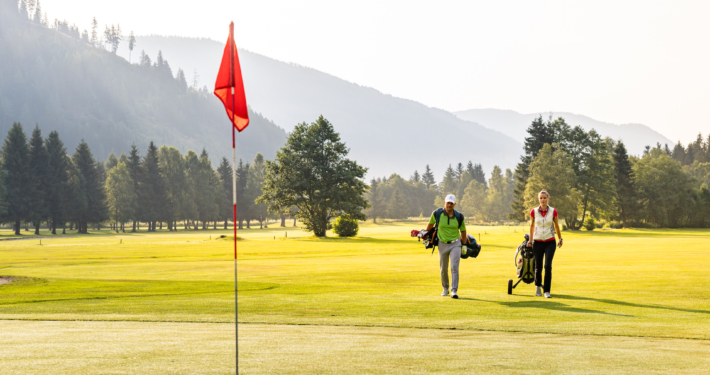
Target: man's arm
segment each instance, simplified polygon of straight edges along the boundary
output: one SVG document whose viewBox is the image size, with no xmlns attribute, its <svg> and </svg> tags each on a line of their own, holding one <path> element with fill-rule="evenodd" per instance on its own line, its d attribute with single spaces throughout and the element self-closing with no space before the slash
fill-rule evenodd
<svg viewBox="0 0 710 375">
<path fill-rule="evenodd" d="M 426 231 L 429 231 L 434 228 L 434 224 L 429 223 L 426 228 Z"/>
<path fill-rule="evenodd" d="M 461 240 L 462 244 L 467 244 L 468 242 L 467 232 L 464 230 L 465 231 L 460 231 L 461 236 Z"/>
</svg>

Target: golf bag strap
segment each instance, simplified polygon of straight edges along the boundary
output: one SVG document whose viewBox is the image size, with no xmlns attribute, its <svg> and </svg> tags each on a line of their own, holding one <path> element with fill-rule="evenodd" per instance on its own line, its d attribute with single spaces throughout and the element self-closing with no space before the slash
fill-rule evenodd
<svg viewBox="0 0 710 375">
<path fill-rule="evenodd" d="M 454 211 L 454 215 L 458 223 L 459 230 L 461 226 L 464 221 L 464 217 L 463 214 L 455 210 Z M 438 208 L 434 213 L 436 225 L 434 226 L 438 228 L 439 221 L 441 216 L 444 211 L 444 209 L 442 208 Z"/>
</svg>

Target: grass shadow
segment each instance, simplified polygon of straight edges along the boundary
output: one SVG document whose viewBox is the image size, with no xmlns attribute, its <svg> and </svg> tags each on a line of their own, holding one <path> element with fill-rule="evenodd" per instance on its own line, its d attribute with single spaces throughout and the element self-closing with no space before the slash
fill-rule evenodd
<svg viewBox="0 0 710 375">
<path fill-rule="evenodd" d="M 685 312 L 706 314 L 710 314 L 710 311 L 706 310 L 688 309 L 677 308 L 659 305 L 647 305 L 627 302 L 614 300 L 610 299 L 600 299 L 588 297 L 584 297 L 568 295 L 556 294 L 555 298 L 570 300 L 578 300 L 599 302 L 609 304 L 623 306 L 656 309 Z"/>
<path fill-rule="evenodd" d="M 550 301 L 546 300 L 505 302 L 501 301 L 491 301 L 472 298 L 460 297 L 458 299 L 494 303 L 513 308 L 535 308 L 575 313 L 594 314 L 629 317 L 633 317 L 633 315 L 610 313 L 603 311 L 573 307 L 570 306 L 563 303 Z"/>
</svg>

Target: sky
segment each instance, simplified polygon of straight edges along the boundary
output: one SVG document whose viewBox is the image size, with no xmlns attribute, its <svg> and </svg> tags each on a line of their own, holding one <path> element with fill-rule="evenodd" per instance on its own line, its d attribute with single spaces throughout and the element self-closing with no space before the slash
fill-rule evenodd
<svg viewBox="0 0 710 375">
<path fill-rule="evenodd" d="M 639 123 L 647 125 L 674 141 L 690 142 L 701 132 L 707 137 L 710 131 L 710 24 L 706 18 L 710 11 L 710 1 L 605 1 L 583 2 L 555 1 L 336 1 L 202 0 L 198 3 L 149 0 L 98 1 L 80 0 L 45 0 L 41 4 L 50 21 L 59 18 L 77 24 L 81 30 L 90 29 L 91 17 L 96 17 L 102 31 L 105 24 L 120 24 L 124 33 L 204 37 L 226 42 L 229 22 L 234 20 L 236 42 L 239 47 L 276 59 L 310 67 L 382 92 L 450 111 L 483 108 L 509 109 L 524 113 L 545 111 L 572 112 L 614 124 Z"/>
</svg>

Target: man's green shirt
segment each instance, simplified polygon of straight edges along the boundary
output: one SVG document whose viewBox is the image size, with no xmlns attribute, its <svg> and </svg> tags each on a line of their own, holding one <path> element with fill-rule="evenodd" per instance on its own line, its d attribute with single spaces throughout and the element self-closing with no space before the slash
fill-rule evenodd
<svg viewBox="0 0 710 375">
<path fill-rule="evenodd" d="M 438 229 L 438 237 L 440 241 L 447 242 L 453 241 L 460 238 L 458 223 L 455 216 L 448 217 L 446 211 L 443 211 L 440 217 Z M 435 214 L 435 210 L 430 219 L 430 224 L 436 224 Z M 466 231 L 465 222 L 462 222 L 460 229 L 462 231 Z"/>
</svg>

